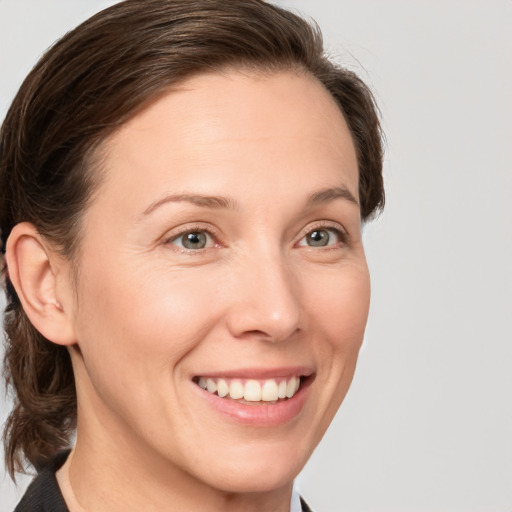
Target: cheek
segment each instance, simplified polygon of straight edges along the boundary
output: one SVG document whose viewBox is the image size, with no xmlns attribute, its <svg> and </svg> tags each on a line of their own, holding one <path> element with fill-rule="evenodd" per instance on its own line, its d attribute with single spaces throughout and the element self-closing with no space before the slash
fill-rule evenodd
<svg viewBox="0 0 512 512">
<path fill-rule="evenodd" d="M 315 355 L 319 370 L 317 377 L 315 412 L 316 422 L 313 446 L 318 443 L 338 410 L 351 384 L 364 334 L 369 309 L 370 285 L 368 270 L 364 263 L 345 266 L 310 287 L 307 294 L 310 306 L 310 322 L 314 322 L 316 333 L 314 341 Z"/>
<path fill-rule="evenodd" d="M 110 271 L 94 274 L 91 269 L 89 282 L 83 282 L 77 320 L 79 341 L 82 357 L 76 366 L 77 386 L 83 404 L 103 418 L 116 418 L 112 428 L 120 421 L 132 426 L 130 428 L 156 437 L 163 422 L 173 426 L 172 408 L 178 397 L 174 394 L 175 385 L 183 377 L 182 364 L 201 342 L 211 328 L 213 314 L 211 297 L 204 293 L 200 293 L 190 280 L 173 278 L 172 273 L 153 274 L 143 270 L 118 272 L 110 266 Z M 153 418 L 151 426 L 140 423 L 140 417 Z"/>
<path fill-rule="evenodd" d="M 330 276 L 326 276 L 320 286 L 311 287 L 306 295 L 319 328 L 323 330 L 330 351 L 346 357 L 356 356 L 361 345 L 368 316 L 370 297 L 370 282 L 368 270 L 365 264 L 360 264 L 343 269 L 339 272 Z"/>
<path fill-rule="evenodd" d="M 134 372 L 146 372 L 151 374 L 160 367 L 167 375 L 170 367 L 174 366 L 199 343 L 210 329 L 216 316 L 212 308 L 212 294 L 203 293 L 208 283 L 200 275 L 191 280 L 184 271 L 179 273 L 146 271 L 142 268 L 131 271 L 125 267 L 123 272 L 118 273 L 110 267 L 111 272 L 101 271 L 96 275 L 91 271 L 89 282 L 83 283 L 79 313 L 77 320 L 80 344 L 85 359 L 97 360 L 99 365 L 108 366 L 102 363 L 108 361 L 109 371 L 117 371 L 120 375 L 129 368 Z"/>
</svg>

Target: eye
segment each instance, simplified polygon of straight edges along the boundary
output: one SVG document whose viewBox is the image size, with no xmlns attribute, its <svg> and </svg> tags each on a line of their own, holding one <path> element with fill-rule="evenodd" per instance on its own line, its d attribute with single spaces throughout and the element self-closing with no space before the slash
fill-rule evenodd
<svg viewBox="0 0 512 512">
<path fill-rule="evenodd" d="M 189 231 L 182 233 L 175 237 L 169 240 L 168 244 L 169 243 L 188 250 L 200 250 L 215 245 L 212 236 L 206 231 L 195 230 L 193 231 Z"/>
<path fill-rule="evenodd" d="M 332 246 L 333 245 L 338 244 L 344 241 L 343 233 L 339 230 L 334 228 L 316 228 L 307 233 L 298 243 L 299 246 L 320 247 Z"/>
</svg>

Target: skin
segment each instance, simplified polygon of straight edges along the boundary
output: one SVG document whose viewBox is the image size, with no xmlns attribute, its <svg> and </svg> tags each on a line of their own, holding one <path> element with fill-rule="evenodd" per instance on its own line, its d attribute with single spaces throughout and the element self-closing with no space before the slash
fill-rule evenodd
<svg viewBox="0 0 512 512">
<path fill-rule="evenodd" d="M 288 511 L 292 482 L 322 437 L 350 386 L 365 328 L 370 298 L 369 278 L 361 236 L 357 160 L 347 124 L 329 93 L 311 76 L 289 72 L 273 74 L 229 71 L 196 76 L 159 98 L 110 137 L 102 147 L 104 179 L 84 215 L 77 288 L 70 264 L 44 248 L 50 262 L 43 300 L 53 300 L 54 314 L 64 326 L 58 330 L 50 320 L 33 320 L 53 341 L 70 346 L 78 393 L 78 426 L 76 446 L 69 467 L 69 479 L 79 506 L 96 512 L 121 510 Z M 313 375 L 302 410 L 291 421 L 272 426 L 242 424 L 212 408 L 192 377 L 247 368 L 299 367 L 309 368 Z M 8 255 L 14 261 L 16 249 L 27 258 L 38 237 L 19 227 Z M 176 194 L 230 197 L 224 206 L 164 198 Z M 183 249 L 183 232 L 206 232 L 208 244 L 202 249 Z M 328 246 L 311 246 L 307 234 L 319 230 L 329 237 Z M 335 189 L 310 201 L 313 193 Z"/>
</svg>

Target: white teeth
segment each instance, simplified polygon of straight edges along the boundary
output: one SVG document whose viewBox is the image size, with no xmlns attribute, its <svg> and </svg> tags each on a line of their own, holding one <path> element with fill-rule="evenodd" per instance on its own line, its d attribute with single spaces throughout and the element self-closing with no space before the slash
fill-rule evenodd
<svg viewBox="0 0 512 512">
<path fill-rule="evenodd" d="M 286 396 L 287 384 L 284 380 L 280 382 L 278 386 L 278 398 L 280 399 L 284 399 Z"/>
<path fill-rule="evenodd" d="M 244 385 L 238 380 L 234 380 L 230 382 L 229 390 L 229 394 L 232 399 L 239 399 L 243 397 L 244 395 Z"/>
<path fill-rule="evenodd" d="M 245 385 L 244 394 L 244 399 L 247 401 L 261 401 L 261 387 L 258 381 L 252 380 L 248 380 Z"/>
<path fill-rule="evenodd" d="M 289 398 L 293 397 L 298 388 L 297 381 L 299 380 L 295 377 L 293 377 L 288 381 L 286 391 L 286 396 Z"/>
<path fill-rule="evenodd" d="M 264 381 L 260 381 L 252 379 L 248 380 L 244 383 L 238 379 L 229 380 L 200 377 L 197 382 L 200 387 L 213 394 L 217 393 L 219 397 L 224 397 L 228 396 L 234 400 L 243 399 L 250 402 L 257 402 L 261 401 L 268 402 L 274 402 L 279 399 L 290 398 L 294 396 L 298 390 L 300 385 L 300 378 L 295 376 L 285 380 L 281 380 L 278 384 L 275 379 L 268 379 Z"/>
<path fill-rule="evenodd" d="M 263 385 L 261 389 L 261 400 L 266 401 L 276 401 L 278 398 L 278 386 L 275 380 L 267 380 Z"/>
<path fill-rule="evenodd" d="M 224 397 L 228 395 L 230 389 L 227 383 L 224 379 L 219 379 L 217 382 L 217 392 L 220 397 Z"/>
<path fill-rule="evenodd" d="M 215 393 L 217 390 L 217 385 L 213 379 L 208 378 L 206 381 L 207 385 L 207 390 L 211 393 Z"/>
</svg>

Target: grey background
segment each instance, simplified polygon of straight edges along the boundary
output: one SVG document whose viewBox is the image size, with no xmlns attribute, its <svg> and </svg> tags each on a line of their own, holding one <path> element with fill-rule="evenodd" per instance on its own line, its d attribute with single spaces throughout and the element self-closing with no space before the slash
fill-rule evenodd
<svg viewBox="0 0 512 512">
<path fill-rule="evenodd" d="M 512 60 L 512 2 L 508 0 L 343 0 L 289 1 L 278 2 L 313 16 L 323 29 L 328 48 L 340 61 L 361 74 L 375 89 L 381 109 L 388 143 L 385 171 L 388 203 L 384 215 L 366 229 L 365 236 L 373 283 L 371 316 L 354 384 L 336 419 L 297 482 L 301 491 L 318 512 L 512 511 L 512 207 L 509 202 L 512 191 Z M 42 51 L 59 36 L 97 10 L 114 2 L 95 0 L 0 0 L 0 120 L 20 83 Z M 0 466 L 0 512 L 10 511 L 26 484 L 23 478 L 16 490 Z M 1 399 L 0 421 L 4 421 L 9 404 Z"/>
</svg>

